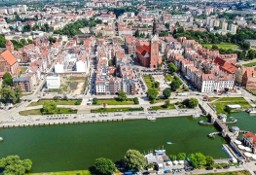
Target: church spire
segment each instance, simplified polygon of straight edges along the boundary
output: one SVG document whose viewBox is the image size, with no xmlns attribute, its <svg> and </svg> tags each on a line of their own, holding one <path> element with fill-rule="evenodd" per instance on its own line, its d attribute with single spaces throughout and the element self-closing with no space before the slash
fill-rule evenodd
<svg viewBox="0 0 256 175">
<path fill-rule="evenodd" d="M 156 25 L 156 19 L 154 17 L 153 24 L 153 29 L 152 34 L 153 36 L 157 34 Z"/>
</svg>

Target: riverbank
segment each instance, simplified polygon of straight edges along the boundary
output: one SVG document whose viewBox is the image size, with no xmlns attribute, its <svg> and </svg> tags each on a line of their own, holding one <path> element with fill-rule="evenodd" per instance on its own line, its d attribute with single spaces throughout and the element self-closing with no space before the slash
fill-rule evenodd
<svg viewBox="0 0 256 175">
<path fill-rule="evenodd" d="M 24 116 L 20 116 L 18 121 L 11 117 L 9 119 L 0 123 L 0 128 L 22 127 L 41 126 L 51 125 L 74 124 L 88 123 L 103 122 L 122 121 L 129 120 L 144 119 L 161 118 L 176 117 L 180 117 L 189 116 L 198 117 L 202 114 L 200 109 L 198 107 L 197 109 L 175 110 L 170 110 L 152 111 L 148 112 L 148 111 L 123 112 L 105 113 L 101 113 L 79 114 L 66 114 L 46 115 Z"/>
</svg>

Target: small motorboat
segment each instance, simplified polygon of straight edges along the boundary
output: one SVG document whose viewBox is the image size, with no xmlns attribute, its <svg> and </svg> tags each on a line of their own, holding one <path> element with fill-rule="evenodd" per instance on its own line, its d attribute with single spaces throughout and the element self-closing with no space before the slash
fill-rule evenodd
<svg viewBox="0 0 256 175">
<path fill-rule="evenodd" d="M 170 145 L 174 143 L 171 142 L 170 141 L 166 142 L 166 144 Z"/>
<path fill-rule="evenodd" d="M 0 137 L 0 142 L 4 140 L 2 139 L 4 138 Z"/>
</svg>

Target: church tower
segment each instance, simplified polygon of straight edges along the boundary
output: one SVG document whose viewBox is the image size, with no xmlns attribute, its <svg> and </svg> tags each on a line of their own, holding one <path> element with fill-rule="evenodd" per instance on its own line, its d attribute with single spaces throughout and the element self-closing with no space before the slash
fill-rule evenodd
<svg viewBox="0 0 256 175">
<path fill-rule="evenodd" d="M 159 40 L 157 35 L 154 35 L 152 39 L 151 38 L 150 49 L 150 63 L 149 67 L 152 68 L 157 68 L 159 63 Z"/>
<path fill-rule="evenodd" d="M 12 53 L 13 53 L 14 49 L 13 43 L 9 40 L 7 40 L 6 43 L 6 49 Z"/>
</svg>

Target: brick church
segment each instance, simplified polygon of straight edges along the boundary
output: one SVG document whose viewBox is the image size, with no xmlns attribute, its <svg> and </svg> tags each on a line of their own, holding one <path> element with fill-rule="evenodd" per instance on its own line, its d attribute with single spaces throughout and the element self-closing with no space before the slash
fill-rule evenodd
<svg viewBox="0 0 256 175">
<path fill-rule="evenodd" d="M 152 68 L 156 68 L 162 63 L 162 59 L 159 54 L 159 39 L 157 34 L 156 33 L 156 26 L 154 21 L 153 30 L 153 37 L 149 40 L 151 41 L 138 41 L 136 45 L 136 58 L 137 60 L 142 66 Z"/>
</svg>

